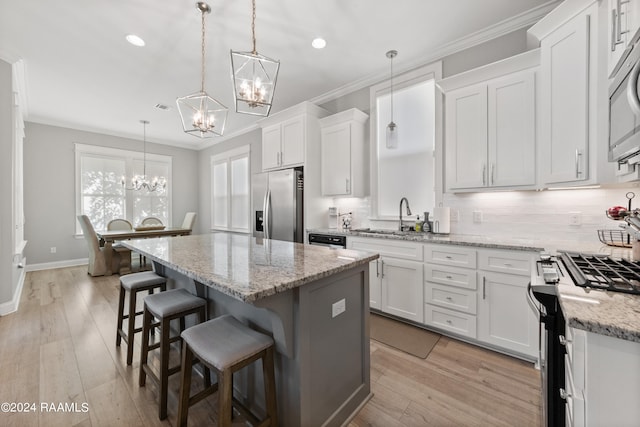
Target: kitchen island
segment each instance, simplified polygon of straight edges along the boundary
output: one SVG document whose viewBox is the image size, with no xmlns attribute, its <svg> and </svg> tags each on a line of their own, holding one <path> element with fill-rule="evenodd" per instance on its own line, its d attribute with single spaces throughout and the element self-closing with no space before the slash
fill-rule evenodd
<svg viewBox="0 0 640 427">
<path fill-rule="evenodd" d="M 229 233 L 124 241 L 125 246 L 151 259 L 157 272 L 169 278 L 169 287 L 185 288 L 208 300 L 208 314 L 210 318 L 229 313 L 251 327 L 273 336 L 276 343 L 276 382 L 279 418 L 283 426 L 341 425 L 352 417 L 370 397 L 369 324 L 369 262 L 378 258 L 378 254 L 344 249 L 334 249 L 273 240 L 261 240 L 248 236 Z M 247 367 L 234 378 L 236 396 L 258 412 L 263 413 L 262 376 L 254 367 Z"/>
</svg>

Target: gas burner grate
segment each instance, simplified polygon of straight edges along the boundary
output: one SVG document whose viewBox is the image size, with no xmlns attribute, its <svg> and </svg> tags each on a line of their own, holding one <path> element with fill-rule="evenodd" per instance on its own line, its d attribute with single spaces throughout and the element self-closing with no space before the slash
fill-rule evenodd
<svg viewBox="0 0 640 427">
<path fill-rule="evenodd" d="M 561 254 L 561 258 L 575 284 L 584 287 L 633 294 L 640 294 L 640 263 L 633 262 L 623 259 L 615 259 L 606 255 L 592 254 L 584 254 L 567 252 Z"/>
</svg>

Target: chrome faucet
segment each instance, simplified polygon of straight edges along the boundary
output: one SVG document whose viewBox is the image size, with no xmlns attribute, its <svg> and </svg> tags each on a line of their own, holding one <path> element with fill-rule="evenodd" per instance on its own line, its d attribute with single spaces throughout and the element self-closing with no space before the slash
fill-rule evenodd
<svg viewBox="0 0 640 427">
<path fill-rule="evenodd" d="M 408 215 L 412 215 L 412 213 L 410 209 L 408 200 L 406 197 L 402 197 L 400 201 L 399 208 L 399 231 L 404 231 L 403 221 L 402 216 L 402 206 L 403 202 L 406 202 L 406 214 Z"/>
</svg>

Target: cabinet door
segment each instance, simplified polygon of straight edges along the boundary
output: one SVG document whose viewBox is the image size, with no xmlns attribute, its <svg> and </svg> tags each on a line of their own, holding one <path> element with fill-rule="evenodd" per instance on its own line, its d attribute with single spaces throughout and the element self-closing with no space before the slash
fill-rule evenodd
<svg viewBox="0 0 640 427">
<path fill-rule="evenodd" d="M 627 47 L 628 41 L 632 36 L 629 32 L 629 5 L 629 1 L 613 0 L 608 0 L 608 23 L 607 32 L 608 74 L 610 78 L 619 67 L 620 63 L 628 53 Z"/>
<path fill-rule="evenodd" d="M 487 272 L 479 272 L 478 309 L 478 339 L 486 343 L 534 357 L 538 356 L 538 325 L 536 317 L 526 300 L 527 285 L 531 277 Z"/>
<path fill-rule="evenodd" d="M 304 162 L 304 158 L 305 134 L 304 135 L 305 124 L 304 117 L 296 117 L 298 118 L 291 119 L 282 123 L 282 136 L 281 141 L 282 147 L 281 162 L 281 166 L 290 166 L 300 164 Z"/>
<path fill-rule="evenodd" d="M 382 307 L 381 302 L 381 291 L 380 266 L 380 261 L 378 258 L 377 260 L 370 262 L 369 283 L 370 304 L 370 308 L 381 310 Z"/>
<path fill-rule="evenodd" d="M 590 15 L 583 14 L 576 17 L 552 33 L 541 42 L 541 132 L 543 175 L 544 183 L 559 183 L 578 182 L 588 179 L 589 105 L 589 79 Z"/>
<path fill-rule="evenodd" d="M 535 185 L 535 108 L 534 71 L 527 71 L 513 74 L 503 78 L 491 81 L 487 86 L 488 108 L 488 185 L 493 187 L 504 186 Z"/>
<path fill-rule="evenodd" d="M 424 323 L 424 297 L 423 274 L 423 264 L 417 262 L 388 258 L 381 258 L 382 295 L 382 311 L 404 318 L 414 321 Z"/>
<path fill-rule="evenodd" d="M 475 188 L 486 186 L 487 166 L 487 96 L 486 85 L 476 85 L 447 93 L 445 109 L 446 159 L 447 185 L 449 189 Z"/>
<path fill-rule="evenodd" d="M 262 134 L 262 169 L 264 170 L 277 168 L 280 164 L 281 148 L 281 129 L 279 124 L 273 126 L 264 128 Z"/>
<path fill-rule="evenodd" d="M 322 129 L 321 140 L 321 165 L 322 193 L 324 196 L 347 195 L 351 194 L 351 123 L 346 123 Z"/>
</svg>

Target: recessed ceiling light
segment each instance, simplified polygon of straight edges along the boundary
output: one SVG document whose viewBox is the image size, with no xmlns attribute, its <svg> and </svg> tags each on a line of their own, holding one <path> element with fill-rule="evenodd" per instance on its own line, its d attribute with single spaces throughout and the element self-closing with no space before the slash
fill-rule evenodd
<svg viewBox="0 0 640 427">
<path fill-rule="evenodd" d="M 126 36 L 126 40 L 131 44 L 135 46 L 141 47 L 145 46 L 145 43 L 143 39 L 138 36 L 133 34 L 130 34 Z"/>
<path fill-rule="evenodd" d="M 318 37 L 319 38 L 315 38 L 312 42 L 312 46 L 317 49 L 321 49 L 326 47 L 326 43 L 327 44 L 325 39 Z"/>
</svg>

